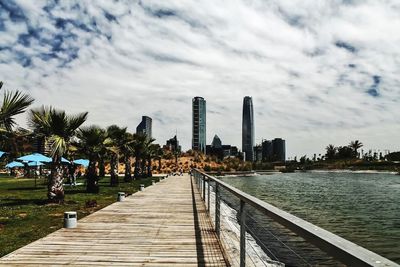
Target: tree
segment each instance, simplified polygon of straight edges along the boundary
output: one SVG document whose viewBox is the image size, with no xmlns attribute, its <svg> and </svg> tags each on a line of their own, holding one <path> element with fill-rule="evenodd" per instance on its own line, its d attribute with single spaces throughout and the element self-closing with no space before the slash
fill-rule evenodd
<svg viewBox="0 0 400 267">
<path fill-rule="evenodd" d="M 333 160 L 336 156 L 337 152 L 337 148 L 334 145 L 330 144 L 326 147 L 326 159 L 329 160 Z"/>
<path fill-rule="evenodd" d="M 4 93 L 3 100 L 0 106 L 0 144 L 2 148 L 7 150 L 12 158 L 18 156 L 21 151 L 21 148 L 18 144 L 18 140 L 27 139 L 32 138 L 31 133 L 24 129 L 20 128 L 14 131 L 13 128 L 16 125 L 14 117 L 19 114 L 25 112 L 26 108 L 30 106 L 34 102 L 33 98 L 26 94 L 23 94 L 19 91 L 10 92 L 9 90 Z M 0 81 L 0 91 L 4 83 Z"/>
<path fill-rule="evenodd" d="M 121 143 L 120 150 L 121 151 L 124 158 L 125 168 L 124 182 L 131 182 L 132 180 L 131 167 L 132 167 L 131 160 L 132 155 L 133 157 L 134 149 L 134 138 L 133 134 L 126 132 Z"/>
<path fill-rule="evenodd" d="M 400 151 L 396 152 L 392 152 L 386 155 L 386 159 L 389 161 L 400 161 Z"/>
<path fill-rule="evenodd" d="M 51 155 L 52 159 L 51 168 L 51 172 L 48 183 L 48 200 L 55 202 L 62 202 L 64 198 L 63 177 L 63 170 L 61 164 L 61 158 L 70 145 L 72 137 L 74 136 L 77 130 L 87 119 L 88 112 L 84 112 L 73 116 L 65 114 L 65 111 L 57 110 L 52 107 L 44 107 L 31 110 L 29 116 L 29 125 L 39 137 L 47 137 L 51 145 Z"/>
<path fill-rule="evenodd" d="M 111 174 L 110 182 L 110 186 L 117 186 L 119 183 L 118 169 L 119 165 L 119 158 L 121 143 L 123 142 L 123 138 L 127 131 L 127 127 L 121 128 L 116 125 L 112 125 L 108 127 L 107 128 L 107 132 L 110 142 L 109 140 L 108 146 L 110 153 L 111 151 L 110 170 L 110 176 Z"/>
<path fill-rule="evenodd" d="M 354 140 L 356 141 L 351 141 L 349 145 L 349 146 L 353 151 L 354 157 L 358 158 L 358 149 L 364 146 L 363 145 L 359 140 L 358 140 Z"/>
<path fill-rule="evenodd" d="M 147 154 L 147 163 L 148 161 L 147 170 L 147 177 L 152 177 L 152 161 L 153 159 L 158 157 L 158 150 L 160 147 L 160 145 L 158 144 L 154 144 L 150 143 L 152 142 L 156 139 L 148 139 L 149 145 L 148 143 Z"/>
<path fill-rule="evenodd" d="M 103 156 L 102 152 L 104 151 L 107 141 L 107 135 L 106 131 L 98 126 L 92 125 L 93 126 L 84 127 L 80 128 L 77 133 L 77 136 L 79 140 L 75 145 L 80 153 L 88 157 L 89 161 L 88 169 L 86 175 L 87 182 L 86 187 L 87 192 L 92 193 L 99 193 L 99 188 L 98 183 L 99 177 L 96 170 L 96 163 L 100 161 L 101 157 Z"/>
<path fill-rule="evenodd" d="M 350 159 L 354 157 L 354 151 L 351 147 L 347 146 L 341 146 L 337 148 L 337 157 L 340 159 Z"/>
<path fill-rule="evenodd" d="M 159 144 L 156 152 L 156 158 L 158 161 L 158 171 L 161 171 L 162 165 L 161 161 L 163 156 L 164 156 L 164 152 L 163 147 L 162 149 L 160 145 Z"/>
<path fill-rule="evenodd" d="M 141 165 L 141 161 L 144 153 L 146 142 L 147 136 L 145 135 L 139 134 L 135 134 L 134 136 L 133 149 L 134 147 L 135 162 L 134 175 L 135 179 L 139 178 L 140 175 L 139 170 Z"/>
<path fill-rule="evenodd" d="M 11 132 L 13 127 L 16 123 L 15 122 L 15 116 L 24 112 L 34 101 L 34 99 L 28 95 L 18 91 L 13 92 L 7 91 L 4 93 L 3 102 L 1 103 L 0 114 L 0 131 L 4 131 Z M 3 82 L 0 82 L 0 89 L 2 88 Z"/>
</svg>

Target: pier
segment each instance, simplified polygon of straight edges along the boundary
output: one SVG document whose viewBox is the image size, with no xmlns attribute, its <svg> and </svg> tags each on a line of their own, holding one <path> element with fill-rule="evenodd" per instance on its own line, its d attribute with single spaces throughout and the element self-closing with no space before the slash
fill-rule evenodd
<svg viewBox="0 0 400 267">
<path fill-rule="evenodd" d="M 100 266 L 230 266 L 220 242 L 217 237 L 204 203 L 188 175 L 183 176 L 172 176 L 128 197 L 122 202 L 117 202 L 78 221 L 77 228 L 69 229 L 61 229 L 49 235 L 11 253 L 0 259 L 0 266 L 86 265 Z"/>
<path fill-rule="evenodd" d="M 198 170 L 193 170 L 194 175 L 172 176 L 127 197 L 121 202 L 117 202 L 78 221 L 77 228 L 62 229 L 0 258 L 0 266 L 55 266 L 59 265 L 100 266 L 258 266 L 276 267 L 281 266 L 289 259 L 296 266 L 315 266 L 312 262 L 314 250 L 318 250 L 317 263 L 327 266 L 367 266 L 386 267 L 399 265 L 387 259 L 323 229 L 247 194 L 227 184 L 216 178 Z M 261 226 L 248 221 L 258 213 L 259 219 L 269 218 L 291 232 L 291 238 L 295 235 L 304 239 L 303 246 L 305 254 L 300 255 L 301 250 L 293 250 L 291 239 L 285 244 L 281 239 L 280 254 L 288 254 L 284 257 L 276 257 L 272 238 L 265 244 L 254 231 Z M 228 194 L 237 201 L 239 207 L 227 206 L 224 199 Z"/>
</svg>

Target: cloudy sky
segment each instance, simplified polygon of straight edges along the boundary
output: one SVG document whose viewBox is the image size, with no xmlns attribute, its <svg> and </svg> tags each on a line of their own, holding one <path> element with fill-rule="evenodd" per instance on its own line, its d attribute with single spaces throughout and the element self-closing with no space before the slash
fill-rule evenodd
<svg viewBox="0 0 400 267">
<path fill-rule="evenodd" d="M 134 131 L 143 114 L 153 117 L 153 133 L 158 142 L 163 143 L 177 131 L 183 147 L 187 150 L 191 144 L 191 98 L 200 94 L 207 100 L 207 139 L 209 144 L 214 134 L 218 134 L 224 143 L 241 146 L 241 113 L 243 97 L 248 94 L 253 97 L 255 111 L 256 141 L 278 137 L 286 139 L 288 156 L 317 153 L 322 153 L 326 144 L 344 145 L 355 139 L 361 140 L 366 148 L 400 150 L 400 2 L 396 0 L 328 0 L 324 1 L 306 0 L 205 0 L 87 1 L 1 0 L 0 5 L 0 80 L 4 81 L 6 89 L 20 89 L 29 93 L 36 99 L 35 106 L 52 105 L 72 113 L 89 110 L 89 123 L 105 126 L 115 123 Z M 26 126 L 26 116 L 17 118 L 21 126 Z"/>
</svg>

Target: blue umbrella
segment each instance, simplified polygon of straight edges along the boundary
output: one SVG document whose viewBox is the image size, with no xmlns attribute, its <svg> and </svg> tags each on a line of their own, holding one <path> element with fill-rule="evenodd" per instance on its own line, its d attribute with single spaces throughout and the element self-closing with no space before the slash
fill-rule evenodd
<svg viewBox="0 0 400 267">
<path fill-rule="evenodd" d="M 32 162 L 34 161 L 30 162 L 29 161 L 28 166 L 32 166 L 30 167 L 35 166 L 40 166 L 45 165 L 43 163 L 39 162 Z"/>
<path fill-rule="evenodd" d="M 0 158 L 7 152 L 0 151 Z"/>
<path fill-rule="evenodd" d="M 52 160 L 52 159 L 43 155 L 39 153 L 32 153 L 34 154 L 27 155 L 17 158 L 17 159 L 22 161 L 39 162 L 51 162 Z"/>
<path fill-rule="evenodd" d="M 78 160 L 74 160 L 73 163 L 79 165 L 83 165 L 84 167 L 88 167 L 89 165 L 89 160 L 85 159 L 76 159 Z"/>
<path fill-rule="evenodd" d="M 20 167 L 24 167 L 24 164 L 19 162 L 14 161 L 9 163 L 4 167 L 9 168 Z"/>
<path fill-rule="evenodd" d="M 66 159 L 63 157 L 62 156 L 61 162 L 66 163 L 72 163 Z"/>
</svg>

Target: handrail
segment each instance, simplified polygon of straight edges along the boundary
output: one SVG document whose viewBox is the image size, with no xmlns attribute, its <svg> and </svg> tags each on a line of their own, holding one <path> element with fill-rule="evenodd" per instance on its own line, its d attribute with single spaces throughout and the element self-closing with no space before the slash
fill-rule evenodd
<svg viewBox="0 0 400 267">
<path fill-rule="evenodd" d="M 218 187 L 220 186 L 239 198 L 241 203 L 240 211 L 243 211 L 243 205 L 248 204 L 265 214 L 274 220 L 310 242 L 331 256 L 344 263 L 350 266 L 374 266 L 378 267 L 387 266 L 400 266 L 394 262 L 362 247 L 354 243 L 336 235 L 315 225 L 265 202 L 242 191 L 220 180 L 197 169 L 192 169 L 199 174 L 203 183 L 202 188 L 204 192 L 205 181 L 210 180 L 216 182 L 216 199 L 218 199 Z M 217 234 L 219 234 L 219 222 L 216 226 Z M 219 219 L 219 215 L 215 217 Z"/>
</svg>

